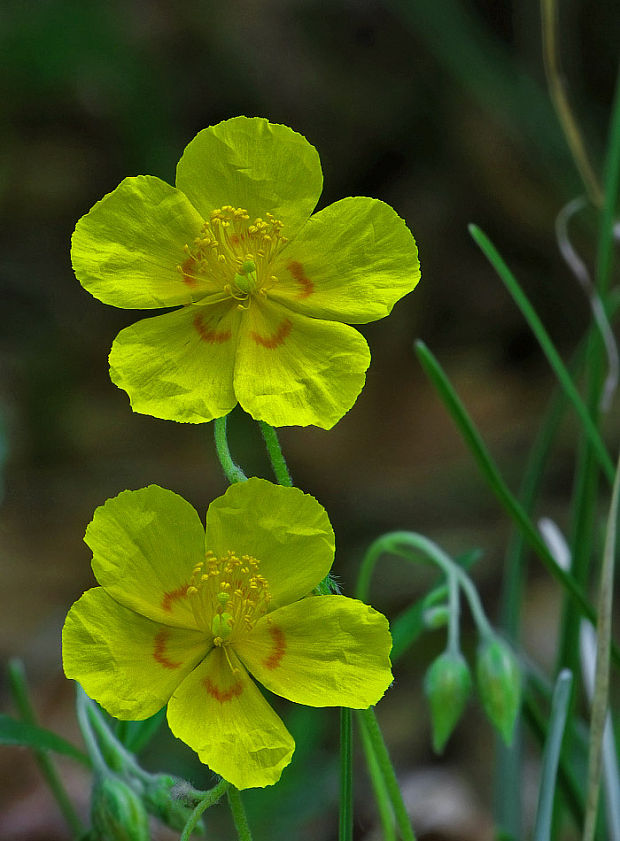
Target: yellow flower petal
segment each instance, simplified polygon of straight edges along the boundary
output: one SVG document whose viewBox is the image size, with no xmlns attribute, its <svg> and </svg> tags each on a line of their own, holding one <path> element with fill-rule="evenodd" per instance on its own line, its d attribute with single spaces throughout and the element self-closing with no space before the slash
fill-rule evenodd
<svg viewBox="0 0 620 841">
<path fill-rule="evenodd" d="M 95 588 L 86 592 L 73 606 L 69 612 L 63 630 L 63 665 L 66 676 L 78 681 L 90 697 L 96 700 L 112 715 L 120 719 L 137 720 L 148 718 L 164 706 L 174 690 L 205 656 L 210 644 L 200 632 L 165 626 L 147 619 L 120 605 L 101 588 Z"/>
<path fill-rule="evenodd" d="M 97 508 L 86 532 L 85 541 L 93 553 L 92 567 L 97 580 L 117 602 L 153 620 L 169 625 L 191 628 L 195 627 L 194 615 L 185 596 L 194 565 L 203 560 L 205 532 L 197 513 L 191 505 L 175 493 L 154 485 L 135 491 L 124 491 Z"/>
<path fill-rule="evenodd" d="M 244 208 L 252 219 L 271 213 L 283 223 L 283 234 L 290 238 L 308 218 L 316 205 L 322 189 L 322 173 L 317 151 L 304 137 L 285 126 L 269 123 L 265 118 L 250 118 L 239 116 L 202 130 L 187 146 L 177 168 L 176 184 L 206 219 L 212 210 L 227 205 Z"/>
<path fill-rule="evenodd" d="M 334 534 L 325 509 L 311 496 L 296 488 L 283 487 L 259 478 L 251 478 L 244 482 L 231 485 L 224 495 L 214 500 L 208 508 L 206 522 L 206 547 L 222 558 L 231 549 L 239 557 L 245 554 L 255 557 L 260 563 L 259 573 L 267 579 L 274 608 L 307 595 L 329 572 L 334 558 Z"/>
<path fill-rule="evenodd" d="M 289 764 L 294 748 L 294 741 L 279 718 L 266 701 L 232 651 L 218 647 L 187 677 L 174 693 L 168 705 L 168 720 L 171 732 L 198 753 L 199 758 L 215 772 L 238 788 L 263 787 L 277 782 L 284 767 Z"/>
<path fill-rule="evenodd" d="M 234 380 L 235 393 L 240 404 L 253 417 L 275 426 L 298 425 L 305 426 L 310 424 L 329 429 L 351 408 L 363 386 L 370 359 L 368 345 L 360 333 L 348 325 L 311 318 L 298 314 L 270 301 L 253 301 L 244 317 L 240 330 Z"/>
<path fill-rule="evenodd" d="M 176 267 L 184 262 L 184 245 L 190 243 L 200 231 L 203 220 L 182 192 L 153 176 L 138 176 L 125 179 L 115 190 L 107 195 L 78 221 L 72 240 L 72 264 L 78 280 L 92 295 L 105 303 L 124 308 L 155 308 L 186 304 L 194 300 L 197 293 L 206 291 L 205 283 L 187 282 Z"/>
<path fill-rule="evenodd" d="M 332 319 L 349 323 L 365 323 L 387 316 L 396 302 L 415 287 L 420 278 L 420 269 L 415 240 L 404 222 L 390 206 L 378 200 L 364 197 L 350 197 L 334 203 L 313 216 L 271 267 L 272 274 L 278 277 L 278 282 L 268 292 L 272 299 L 298 312 L 319 318 Z"/>
<path fill-rule="evenodd" d="M 235 306 L 226 303 L 206 306 L 190 306 L 174 312 L 140 321 L 120 332 L 114 342 L 110 355 L 110 374 L 113 382 L 128 393 L 133 410 L 160 418 L 193 423 L 201 423 L 226 414 L 238 403 L 232 387 L 240 312 Z"/>
<path fill-rule="evenodd" d="M 343 706 L 362 709 L 377 703 L 392 681 L 389 654 L 392 645 L 387 619 L 372 608 L 358 601 L 341 595 L 310 597 L 279 609 L 261 618 L 249 635 L 235 644 L 237 653 L 253 676 L 271 691 L 295 702 L 311 706 Z"/>
</svg>

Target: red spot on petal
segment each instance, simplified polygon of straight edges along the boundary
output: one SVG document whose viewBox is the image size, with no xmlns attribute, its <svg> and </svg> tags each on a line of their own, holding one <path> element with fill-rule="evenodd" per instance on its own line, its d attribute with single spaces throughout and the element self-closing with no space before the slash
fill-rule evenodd
<svg viewBox="0 0 620 841">
<path fill-rule="evenodd" d="M 273 349 L 282 344 L 291 332 L 292 328 L 292 322 L 286 317 L 281 323 L 275 332 L 268 336 L 264 336 L 255 331 L 251 331 L 250 335 L 254 342 L 259 345 L 268 349 Z"/>
<path fill-rule="evenodd" d="M 315 291 L 313 282 L 306 275 L 303 267 L 301 263 L 297 261 L 290 261 L 287 266 L 290 273 L 296 281 L 300 284 L 301 288 L 297 296 L 300 299 L 304 299 L 310 296 Z"/>
<path fill-rule="evenodd" d="M 284 632 L 278 627 L 274 625 L 270 625 L 269 630 L 271 635 L 274 648 L 268 657 L 263 661 L 263 665 L 270 670 L 275 669 L 280 663 L 285 653 L 287 646 Z"/>
<path fill-rule="evenodd" d="M 229 687 L 225 689 L 221 689 L 214 684 L 208 676 L 203 682 L 208 694 L 220 703 L 225 703 L 242 694 L 243 690 L 243 686 L 241 681 L 237 681 Z"/>
<path fill-rule="evenodd" d="M 172 610 L 172 606 L 174 602 L 182 598 L 186 595 L 189 584 L 184 584 L 175 590 L 166 592 L 162 598 L 161 607 L 164 611 L 170 612 Z"/>
<path fill-rule="evenodd" d="M 190 257 L 185 260 L 181 266 L 183 275 L 183 279 L 184 283 L 190 287 L 196 287 L 198 284 L 198 279 L 191 274 L 195 268 L 195 262 L 194 258 Z"/>
<path fill-rule="evenodd" d="M 232 334 L 230 330 L 219 331 L 209 327 L 208 323 L 205 324 L 204 320 L 201 314 L 197 313 L 194 318 L 193 323 L 201 339 L 207 343 L 212 344 L 220 344 L 229 340 Z"/>
<path fill-rule="evenodd" d="M 181 662 L 173 661 L 168 658 L 166 654 L 166 646 L 170 633 L 167 629 L 163 628 L 158 631 L 155 637 L 153 655 L 154 659 L 163 667 L 167 669 L 174 669 L 179 668 L 182 664 Z"/>
</svg>

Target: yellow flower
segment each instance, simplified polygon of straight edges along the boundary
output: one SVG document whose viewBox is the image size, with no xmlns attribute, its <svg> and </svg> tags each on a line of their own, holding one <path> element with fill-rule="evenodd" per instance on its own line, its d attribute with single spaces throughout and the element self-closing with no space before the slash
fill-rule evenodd
<svg viewBox="0 0 620 841">
<path fill-rule="evenodd" d="M 166 419 L 199 423 L 227 414 L 238 403 L 255 418 L 276 426 L 312 424 L 329 429 L 350 409 L 363 386 L 370 356 L 366 340 L 349 324 L 362 324 L 387 316 L 396 302 L 415 287 L 420 275 L 415 241 L 403 221 L 387 203 L 364 197 L 346 198 L 311 216 L 322 190 L 322 174 L 317 150 L 299 134 L 261 118 L 237 117 L 201 131 L 185 150 L 177 168 L 176 188 L 151 175 L 127 178 L 78 221 L 72 242 L 72 261 L 77 278 L 94 297 L 118 307 L 145 309 L 181 306 L 175 311 L 140 321 L 118 333 L 110 355 L 111 379 L 129 394 L 133 410 Z"/>
<path fill-rule="evenodd" d="M 276 782 L 293 754 L 294 741 L 249 674 L 273 693 L 305 705 L 365 708 L 377 702 L 391 682 L 389 654 L 391 643 L 386 617 L 359 601 L 341 596 L 307 596 L 329 571 L 333 560 L 334 536 L 326 512 L 312 496 L 256 478 L 233 485 L 208 507 L 205 531 L 195 510 L 178 495 L 154 485 L 135 491 L 126 491 L 97 509 L 84 537 L 93 553 L 92 567 L 100 586 L 87 591 L 70 609 L 63 631 L 63 663 L 66 676 L 78 680 L 87 693 L 118 719 L 138 720 L 149 717 L 167 703 L 170 730 L 198 753 L 200 760 L 238 788 L 261 787 Z"/>
</svg>

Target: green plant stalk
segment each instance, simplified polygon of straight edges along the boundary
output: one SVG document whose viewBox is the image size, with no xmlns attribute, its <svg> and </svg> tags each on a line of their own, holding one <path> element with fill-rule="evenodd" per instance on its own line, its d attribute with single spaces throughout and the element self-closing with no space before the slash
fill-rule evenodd
<svg viewBox="0 0 620 841">
<path fill-rule="evenodd" d="M 396 777 L 373 707 L 356 712 L 365 727 L 369 740 L 372 745 L 377 762 L 384 780 L 386 789 L 392 805 L 397 826 L 403 841 L 415 841 L 415 837 Z"/>
<path fill-rule="evenodd" d="M 596 455 L 602 470 L 611 484 L 614 479 L 614 466 L 588 409 L 584 403 L 567 370 L 540 319 L 512 273 L 488 237 L 475 225 L 470 225 L 469 230 L 471 235 L 498 274 L 524 316 L 539 343 L 568 399 L 572 404 L 581 421 L 583 429 Z"/>
<path fill-rule="evenodd" d="M 541 0 L 541 9 L 544 63 L 551 100 L 554 106 L 577 168 L 591 200 L 595 205 L 600 206 L 603 199 L 602 191 L 590 162 L 577 121 L 571 109 L 564 82 L 565 77 L 562 71 L 557 46 L 558 12 L 556 0 Z"/>
<path fill-rule="evenodd" d="M 230 783 L 222 779 L 217 785 L 207 792 L 203 800 L 195 807 L 180 836 L 180 841 L 189 841 L 192 833 L 199 821 L 202 815 L 207 809 L 216 804 L 230 787 Z"/>
<path fill-rule="evenodd" d="M 386 786 L 374 749 L 363 720 L 358 718 L 359 730 L 367 768 L 373 790 L 381 824 L 383 841 L 396 841 L 396 836 L 394 828 L 394 817 Z"/>
<path fill-rule="evenodd" d="M 293 486 L 293 482 L 289 471 L 281 448 L 276 430 L 264 421 L 257 421 L 265 442 L 273 470 L 278 483 L 285 486 Z"/>
<path fill-rule="evenodd" d="M 233 820 L 239 841 L 252 841 L 252 836 L 239 790 L 230 785 L 226 792 Z"/>
<path fill-rule="evenodd" d="M 597 253 L 597 273 L 596 284 L 598 293 L 601 297 L 605 296 L 609 287 L 613 262 L 614 226 L 617 214 L 620 188 L 620 72 L 617 78 L 608 139 L 604 179 L 604 195 L 603 206 L 600 223 Z"/>
<path fill-rule="evenodd" d="M 550 572 L 570 595 L 585 616 L 596 625 L 596 613 L 573 578 L 558 566 L 522 506 L 508 488 L 465 409 L 438 362 L 422 341 L 417 341 L 416 352 L 425 371 L 437 389 L 471 451 L 483 475 L 500 502 L 522 531 L 530 545 Z M 613 643 L 612 656 L 616 662 L 620 664 L 620 649 Z"/>
<path fill-rule="evenodd" d="M 246 480 L 248 478 L 243 471 L 233 460 L 229 447 L 227 437 L 227 416 L 214 419 L 214 435 L 216 451 L 219 460 L 223 471 L 230 484 Z"/>
<path fill-rule="evenodd" d="M 353 841 L 353 745 L 352 716 L 351 709 L 342 707 L 340 711 L 340 798 L 339 821 L 339 841 Z"/>
<path fill-rule="evenodd" d="M 619 459 L 613 490 L 608 520 L 599 588 L 596 665 L 590 731 L 590 746 L 588 760 L 588 776 L 583 841 L 592 841 L 595 832 L 599 798 L 602 757 L 602 746 L 609 695 L 610 647 L 611 637 L 614 570 L 614 561 L 616 549 L 616 525 L 620 496 L 620 461 Z"/>
<path fill-rule="evenodd" d="M 74 837 L 78 839 L 83 835 L 85 828 L 75 810 L 67 792 L 58 773 L 54 762 L 46 751 L 34 750 L 34 756 L 38 766 L 60 810 Z M 30 699 L 23 661 L 13 657 L 9 662 L 8 667 L 9 683 L 13 700 L 22 720 L 28 724 L 37 725 L 38 721 Z"/>
<path fill-rule="evenodd" d="M 533 835 L 533 841 L 549 841 L 551 829 L 556 782 L 561 749 L 570 701 L 572 681 L 572 674 L 567 670 L 563 670 L 558 676 L 553 694 L 547 736 L 543 755 L 539 791 L 539 797 Z"/>
<path fill-rule="evenodd" d="M 564 795 L 564 799 L 567 807 L 577 827 L 582 825 L 584 813 L 583 798 L 583 789 L 581 781 L 577 780 L 570 762 L 562 755 L 560 757 L 557 778 Z M 548 720 L 546 715 L 538 708 L 530 692 L 526 689 L 523 700 L 522 715 L 531 732 L 540 745 L 544 746 L 547 736 Z"/>
</svg>

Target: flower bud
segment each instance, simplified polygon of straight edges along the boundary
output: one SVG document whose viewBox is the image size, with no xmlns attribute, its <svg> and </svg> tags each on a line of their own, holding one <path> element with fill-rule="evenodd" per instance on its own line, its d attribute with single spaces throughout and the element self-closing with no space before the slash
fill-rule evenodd
<svg viewBox="0 0 620 841">
<path fill-rule="evenodd" d="M 437 629 L 446 626 L 448 622 L 450 614 L 450 611 L 448 605 L 440 605 L 425 609 L 423 613 L 423 619 L 425 627 L 429 629 Z"/>
<path fill-rule="evenodd" d="M 181 831 L 189 819 L 195 806 L 204 796 L 204 792 L 197 791 L 187 782 L 171 775 L 159 774 L 152 777 L 151 782 L 147 785 L 144 797 L 146 808 L 163 823 L 176 830 Z M 204 834 L 204 826 L 200 820 L 193 831 L 198 834 Z"/>
<path fill-rule="evenodd" d="M 471 678 L 468 666 L 460 652 L 446 651 L 433 662 L 426 673 L 424 686 L 430 705 L 433 735 L 433 747 L 436 752 L 440 753 L 461 716 L 471 690 Z"/>
<path fill-rule="evenodd" d="M 487 716 L 498 730 L 507 745 L 511 744 L 521 696 L 521 674 L 518 662 L 511 648 L 497 636 L 481 643 L 477 657 L 477 673 L 478 691 Z"/>
<path fill-rule="evenodd" d="M 127 784 L 117 777 L 106 775 L 95 780 L 92 797 L 91 818 L 92 827 L 91 834 L 92 841 L 149 841 L 150 835 L 147 814 L 141 799 Z"/>
</svg>

